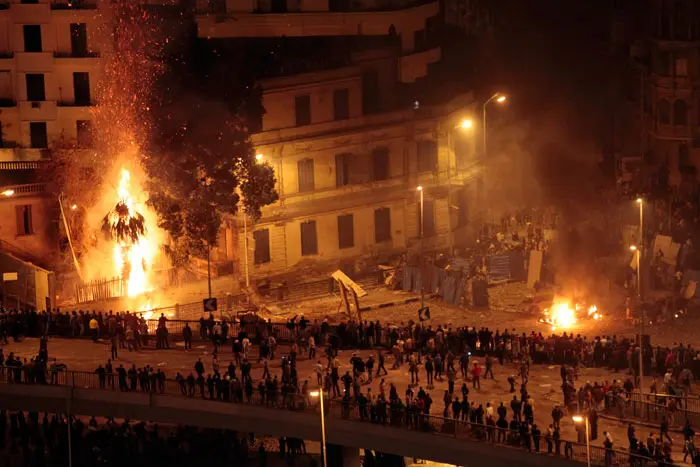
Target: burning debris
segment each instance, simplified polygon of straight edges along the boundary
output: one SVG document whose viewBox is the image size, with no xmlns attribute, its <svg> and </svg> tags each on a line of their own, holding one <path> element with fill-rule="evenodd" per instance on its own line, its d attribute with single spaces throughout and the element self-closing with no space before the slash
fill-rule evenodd
<svg viewBox="0 0 700 467">
<path fill-rule="evenodd" d="M 572 306 L 570 300 L 559 298 L 555 298 L 551 307 L 545 308 L 539 322 L 550 324 L 552 331 L 562 329 L 567 330 L 573 328 L 581 319 L 594 320 L 600 320 L 603 316 L 596 305 L 586 305 L 581 303 L 577 303 Z"/>
</svg>

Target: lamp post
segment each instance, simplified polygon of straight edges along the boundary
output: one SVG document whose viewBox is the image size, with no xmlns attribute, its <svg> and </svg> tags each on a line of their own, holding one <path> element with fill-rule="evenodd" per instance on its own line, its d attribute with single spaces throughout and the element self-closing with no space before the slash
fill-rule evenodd
<svg viewBox="0 0 700 467">
<path fill-rule="evenodd" d="M 487 105 L 494 101 L 498 103 L 502 103 L 506 101 L 506 96 L 500 93 L 494 93 L 490 98 L 486 100 L 482 106 L 482 132 L 483 130 L 482 142 L 483 146 L 482 151 L 482 155 L 486 156 L 487 148 L 487 124 L 486 126 L 487 118 Z"/>
<path fill-rule="evenodd" d="M 448 226 L 448 245 L 450 257 L 453 253 L 454 247 L 454 242 L 452 226 L 452 221 L 450 213 L 451 209 L 452 195 L 451 172 L 452 171 L 451 162 L 451 153 L 455 153 L 455 169 L 457 165 L 456 161 L 457 155 L 454 149 L 454 144 L 452 136 L 452 129 L 458 129 L 464 131 L 471 130 L 473 127 L 473 121 L 470 119 L 463 119 L 453 128 L 449 128 L 447 132 L 447 144 L 448 148 L 447 167 L 447 174 L 448 194 L 447 198 L 448 206 L 448 214 L 447 218 Z"/>
<path fill-rule="evenodd" d="M 323 391 L 321 386 L 317 391 L 313 391 L 308 394 L 313 397 L 319 397 L 320 402 L 321 420 L 322 441 L 321 446 L 322 451 L 323 467 L 327 467 L 326 450 L 326 438 L 325 421 L 325 417 L 323 399 Z"/>
<path fill-rule="evenodd" d="M 250 285 L 249 276 L 249 247 L 247 223 L 247 214 L 243 210 L 243 214 L 244 240 L 244 248 L 245 252 L 244 256 L 245 272 L 245 283 L 247 289 Z M 255 161 L 258 165 L 263 162 L 264 155 L 261 153 L 257 153 L 255 156 Z M 239 196 L 241 200 L 243 197 L 242 193 L 239 188 Z"/>
<path fill-rule="evenodd" d="M 415 189 L 419 192 L 420 198 L 420 235 L 421 245 L 419 266 L 422 270 L 422 265 L 424 249 L 424 195 L 422 186 L 419 186 Z M 425 304 L 424 297 L 424 288 L 423 277 L 421 283 L 421 308 L 424 308 Z"/>
<path fill-rule="evenodd" d="M 589 421 L 588 416 L 574 415 L 571 419 L 576 423 L 585 422 L 585 433 L 586 449 L 587 467 L 591 467 L 590 450 L 589 427 Z"/>
<path fill-rule="evenodd" d="M 639 344 L 640 348 L 639 353 L 639 381 L 640 397 L 643 392 L 643 343 L 644 327 L 645 315 L 641 300 L 641 271 L 640 267 L 641 263 L 641 257 L 642 249 L 634 245 L 630 245 L 630 251 L 634 251 L 636 258 L 637 288 L 637 298 L 638 296 L 637 304 L 640 315 L 640 327 Z"/>
</svg>

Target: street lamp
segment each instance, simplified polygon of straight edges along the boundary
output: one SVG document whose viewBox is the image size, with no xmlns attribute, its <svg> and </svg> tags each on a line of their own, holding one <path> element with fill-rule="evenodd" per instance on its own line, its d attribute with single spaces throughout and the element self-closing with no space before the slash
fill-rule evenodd
<svg viewBox="0 0 700 467">
<path fill-rule="evenodd" d="M 321 386 L 317 391 L 312 391 L 308 394 L 313 397 L 318 397 L 320 401 L 321 420 L 322 440 L 322 451 L 323 467 L 327 467 L 326 452 L 326 440 L 325 419 L 323 399 L 323 391 Z"/>
<path fill-rule="evenodd" d="M 421 246 L 420 257 L 421 261 L 418 263 L 422 266 L 423 255 L 424 251 L 424 198 L 423 187 L 419 185 L 416 189 L 420 196 L 420 232 Z M 421 308 L 425 307 L 424 294 L 424 284 L 422 279 L 421 281 Z"/>
<path fill-rule="evenodd" d="M 465 119 L 460 122 L 459 127 L 463 129 L 469 129 L 471 128 L 473 124 L 472 120 L 468 119 Z"/>
<path fill-rule="evenodd" d="M 637 285 L 637 295 L 638 297 L 637 304 L 640 315 L 640 324 L 639 347 L 640 347 L 639 354 L 639 381 L 640 397 L 643 392 L 643 344 L 644 326 L 645 316 L 644 309 L 641 302 L 641 270 L 640 268 L 642 249 L 634 245 L 631 245 L 629 250 L 635 253 L 636 259 Z"/>
<path fill-rule="evenodd" d="M 10 189 L 3 191 L 2 194 L 3 195 L 7 197 L 13 196 L 15 192 L 11 189 Z"/>
<path fill-rule="evenodd" d="M 589 421 L 588 416 L 574 415 L 571 419 L 576 423 L 580 423 L 585 421 L 585 430 L 586 450 L 587 466 L 590 467 L 591 463 L 590 454 L 590 450 L 589 427 Z"/>
<path fill-rule="evenodd" d="M 261 162 L 263 158 L 264 157 L 262 153 L 257 153 L 255 157 L 255 158 L 257 162 Z"/>
<path fill-rule="evenodd" d="M 244 240 L 244 244 L 245 276 L 245 280 L 246 288 L 248 288 L 250 284 L 249 275 L 249 261 L 248 257 L 249 253 L 249 245 L 247 227 L 247 214 L 243 212 Z M 263 162 L 264 155 L 261 153 L 257 153 L 255 156 L 255 161 L 258 165 Z M 239 198 L 242 199 L 243 197 L 242 193 L 239 188 Z"/>
<path fill-rule="evenodd" d="M 504 103 L 506 100 L 506 95 L 499 93 L 494 93 L 490 98 L 486 100 L 482 106 L 482 119 L 483 141 L 482 140 L 483 148 L 483 154 L 485 157 L 487 150 L 487 127 L 486 123 L 487 119 L 487 105 L 494 101 L 500 104 Z"/>
</svg>

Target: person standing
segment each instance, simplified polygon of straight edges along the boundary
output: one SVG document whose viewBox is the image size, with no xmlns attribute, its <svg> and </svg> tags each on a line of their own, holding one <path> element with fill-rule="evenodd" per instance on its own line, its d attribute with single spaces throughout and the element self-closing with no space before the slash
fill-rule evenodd
<svg viewBox="0 0 700 467">
<path fill-rule="evenodd" d="M 484 378 L 487 380 L 490 374 L 492 379 L 495 379 L 493 372 L 493 365 L 494 361 L 492 356 L 490 354 L 485 356 L 485 371 Z"/>
<path fill-rule="evenodd" d="M 191 350 L 192 346 L 191 344 L 193 332 L 189 325 L 189 323 L 185 323 L 185 326 L 182 333 L 184 341 L 184 347 L 186 351 Z"/>
<path fill-rule="evenodd" d="M 99 336 L 99 324 L 95 316 L 93 315 L 89 322 L 89 327 L 93 342 L 97 342 L 97 340 Z"/>
<path fill-rule="evenodd" d="M 119 335 L 116 332 L 116 331 L 111 334 L 110 340 L 111 342 L 111 359 L 116 360 L 118 357 Z"/>
<path fill-rule="evenodd" d="M 473 387 L 475 389 L 479 389 L 480 391 L 480 379 L 482 370 L 478 362 L 475 362 L 472 369 Z"/>
</svg>

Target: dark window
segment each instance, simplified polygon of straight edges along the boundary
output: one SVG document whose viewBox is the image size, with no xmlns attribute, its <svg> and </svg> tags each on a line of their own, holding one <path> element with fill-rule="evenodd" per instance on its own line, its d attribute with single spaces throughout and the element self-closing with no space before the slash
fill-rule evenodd
<svg viewBox="0 0 700 467">
<path fill-rule="evenodd" d="M 385 180 L 389 178 L 389 150 L 385 147 L 374 148 L 372 152 L 372 180 L 375 181 Z"/>
<path fill-rule="evenodd" d="M 454 143 L 455 161 L 456 166 L 459 170 L 465 168 L 469 166 L 470 162 L 474 162 L 474 159 L 470 156 L 472 156 L 472 147 L 469 139 L 460 133 L 455 135 L 453 139 Z"/>
<path fill-rule="evenodd" d="M 301 240 L 302 256 L 313 255 L 318 253 L 317 245 L 316 222 L 314 221 L 307 221 L 300 224 L 301 230 Z"/>
<path fill-rule="evenodd" d="M 354 223 L 352 214 L 347 214 L 338 216 L 338 230 L 339 248 L 341 249 L 354 247 Z"/>
<path fill-rule="evenodd" d="M 29 235 L 34 233 L 33 229 L 32 218 L 32 205 L 19 205 L 15 207 L 16 211 L 16 215 L 17 235 Z"/>
<path fill-rule="evenodd" d="M 342 89 L 336 89 L 334 92 L 334 120 L 342 120 L 350 118 L 349 103 L 349 91 L 346 87 Z"/>
<path fill-rule="evenodd" d="M 84 57 L 88 55 L 87 40 L 87 28 L 85 23 L 70 23 L 71 45 L 71 55 L 77 57 Z"/>
<path fill-rule="evenodd" d="M 380 107 L 379 104 L 379 77 L 376 70 L 366 72 L 362 74 L 362 106 L 363 114 L 370 114 L 378 112 Z"/>
<path fill-rule="evenodd" d="M 379 243 L 391 240 L 391 231 L 390 208 L 380 208 L 375 210 L 374 214 L 375 226 L 375 242 Z"/>
<path fill-rule="evenodd" d="M 671 75 L 671 54 L 667 51 L 658 51 L 655 55 L 656 59 L 654 65 L 655 72 L 660 75 L 667 76 Z"/>
<path fill-rule="evenodd" d="M 433 200 L 424 199 L 423 204 L 423 219 L 421 219 L 421 207 L 419 202 L 417 207 L 418 209 L 418 232 L 420 237 L 421 231 L 421 222 L 423 222 L 422 227 L 422 232 L 424 237 L 427 237 L 435 235 L 435 224 L 434 205 Z"/>
<path fill-rule="evenodd" d="M 296 126 L 300 126 L 309 125 L 311 122 L 311 104 L 309 95 L 295 96 L 295 116 Z"/>
<path fill-rule="evenodd" d="M 437 164 L 437 142 L 430 140 L 418 141 L 417 149 L 418 163 L 418 168 L 419 172 L 430 172 L 435 171 Z"/>
<path fill-rule="evenodd" d="M 298 161 L 298 192 L 306 192 L 313 191 L 315 187 L 314 180 L 314 163 L 313 159 L 306 159 Z"/>
<path fill-rule="evenodd" d="M 662 99 L 657 102 L 657 120 L 659 124 L 671 124 L 671 106 L 668 100 Z"/>
<path fill-rule="evenodd" d="M 678 167 L 682 169 L 682 168 L 686 168 L 690 166 L 690 154 L 688 145 L 685 143 L 681 143 L 678 148 Z"/>
<path fill-rule="evenodd" d="M 688 125 L 688 106 L 686 102 L 682 99 L 678 99 L 673 103 L 674 125 L 683 126 Z"/>
<path fill-rule="evenodd" d="M 93 134 L 92 132 L 93 128 L 91 120 L 79 120 L 76 122 L 77 132 L 77 139 L 79 147 L 91 147 L 93 142 Z"/>
<path fill-rule="evenodd" d="M 23 25 L 24 39 L 24 52 L 42 52 L 42 42 L 41 25 Z"/>
<path fill-rule="evenodd" d="M 47 126 L 46 122 L 30 122 L 30 132 L 31 148 L 46 148 L 48 145 L 47 130 Z"/>
<path fill-rule="evenodd" d="M 262 264 L 270 262 L 270 251 L 269 230 L 267 229 L 260 230 L 254 231 L 253 235 L 255 244 L 254 253 L 254 264 Z"/>
<path fill-rule="evenodd" d="M 26 74 L 25 77 L 27 93 L 27 100 L 32 101 L 45 101 L 45 82 L 43 74 Z"/>
<path fill-rule="evenodd" d="M 74 92 L 75 104 L 78 106 L 88 106 L 91 104 L 90 87 L 89 73 L 85 72 L 74 72 L 73 75 Z"/>
<path fill-rule="evenodd" d="M 285 0 L 272 0 L 271 3 L 271 11 L 274 13 L 286 13 L 288 10 L 287 1 Z"/>
<path fill-rule="evenodd" d="M 39 2 L 39 0 L 21 0 L 20 4 L 38 4 Z"/>
<path fill-rule="evenodd" d="M 341 154 L 336 154 L 335 158 L 336 166 L 336 186 L 338 187 L 345 186 L 350 184 L 350 162 L 352 155 L 347 153 L 343 153 Z"/>
</svg>

